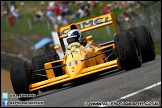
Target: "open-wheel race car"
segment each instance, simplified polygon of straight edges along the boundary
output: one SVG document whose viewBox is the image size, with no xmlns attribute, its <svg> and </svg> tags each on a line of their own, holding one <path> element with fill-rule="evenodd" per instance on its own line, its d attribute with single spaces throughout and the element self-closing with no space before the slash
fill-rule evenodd
<svg viewBox="0 0 162 108">
<path fill-rule="evenodd" d="M 47 53 L 40 55 L 36 56 L 32 58 L 31 63 L 25 61 L 14 64 L 11 67 L 10 73 L 12 85 L 14 90 L 15 94 L 33 94 L 37 95 L 39 90 L 42 92 L 55 88 L 62 87 L 65 83 L 74 82 L 78 79 L 82 82 L 86 78 L 97 74 L 104 71 L 108 71 L 110 69 L 129 70 L 140 67 L 143 62 L 154 60 L 156 55 L 153 41 L 151 35 L 150 31 L 144 25 L 128 29 L 120 33 L 118 33 L 117 27 L 113 13 L 106 14 L 83 21 L 64 26 L 57 29 L 57 33 L 54 38 L 55 46 L 52 50 L 54 51 L 51 58 Z M 110 41 L 97 45 L 93 40 L 92 35 L 84 37 L 82 41 L 79 41 L 68 37 L 70 34 L 72 38 L 78 35 L 82 34 L 74 34 L 70 32 L 74 30 L 82 32 L 81 33 L 102 27 L 107 26 L 112 24 L 115 32 L 114 40 Z M 19 100 L 25 100 L 31 98 L 20 97 Z"/>
</svg>

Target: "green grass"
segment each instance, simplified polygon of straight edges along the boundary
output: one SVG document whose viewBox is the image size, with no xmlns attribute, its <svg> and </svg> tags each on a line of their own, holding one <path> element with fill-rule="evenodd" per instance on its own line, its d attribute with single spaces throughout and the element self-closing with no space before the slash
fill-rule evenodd
<svg viewBox="0 0 162 108">
<path fill-rule="evenodd" d="M 161 42 L 155 44 L 155 49 L 156 55 L 161 55 Z"/>
<path fill-rule="evenodd" d="M 93 37 L 93 39 L 97 44 L 109 41 L 114 39 L 114 33 L 115 33 L 112 25 L 108 26 L 107 27 L 109 28 L 103 27 L 89 31 L 88 31 L 84 33 L 83 32 L 83 36 L 87 36 L 92 35 Z M 109 32 L 110 31 L 112 32 Z"/>
<path fill-rule="evenodd" d="M 23 35 L 27 36 L 28 34 L 28 36 L 37 34 L 38 35 L 49 35 L 50 33 L 47 26 L 47 21 L 42 21 L 38 23 L 33 26 L 33 29 L 30 29 L 28 22 L 28 19 L 25 19 L 24 16 L 22 16 L 19 21 L 19 22 L 16 23 L 15 21 L 15 24 L 12 26 L 8 26 L 6 19 L 2 18 L 4 19 L 1 19 L 1 22 L 3 22 L 1 25 L 1 36 L 12 36 L 10 35 L 14 36 L 12 35 L 16 36 L 19 35 Z"/>
<path fill-rule="evenodd" d="M 20 15 L 19 22 L 16 22 L 14 19 L 14 24 L 13 26 L 9 26 L 7 22 L 7 17 L 5 17 L 1 18 L 1 34 L 2 38 L 4 36 L 18 36 L 25 35 L 23 36 L 38 35 L 45 35 L 50 36 L 50 32 L 47 27 L 47 21 L 43 21 L 38 23 L 33 26 L 33 29 L 30 29 L 29 27 L 28 20 L 33 20 L 33 18 L 37 10 L 43 8 L 44 10 L 48 6 L 48 2 L 46 0 L 44 5 L 41 5 L 40 2 L 36 1 L 22 1 L 24 2 L 24 6 L 21 6 L 21 1 L 17 1 L 16 3 L 19 10 L 21 17 Z"/>
</svg>

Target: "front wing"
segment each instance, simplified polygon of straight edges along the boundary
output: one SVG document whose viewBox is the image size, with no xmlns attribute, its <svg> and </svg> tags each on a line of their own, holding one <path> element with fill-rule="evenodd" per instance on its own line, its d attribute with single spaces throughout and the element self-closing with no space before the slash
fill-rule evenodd
<svg viewBox="0 0 162 108">
<path fill-rule="evenodd" d="M 62 83 L 64 83 L 72 80 L 75 79 L 85 76 L 87 76 L 94 73 L 101 72 L 101 71 L 113 68 L 115 68 L 116 67 L 119 71 L 121 68 L 119 62 L 119 60 L 117 59 L 112 61 L 111 61 L 97 65 L 83 69 L 84 70 L 80 73 L 82 74 L 80 74 L 75 77 L 71 77 L 70 75 L 66 74 L 56 77 L 50 78 L 50 79 L 35 83 L 30 85 L 30 91 L 32 91 L 46 87 L 57 84 Z"/>
</svg>

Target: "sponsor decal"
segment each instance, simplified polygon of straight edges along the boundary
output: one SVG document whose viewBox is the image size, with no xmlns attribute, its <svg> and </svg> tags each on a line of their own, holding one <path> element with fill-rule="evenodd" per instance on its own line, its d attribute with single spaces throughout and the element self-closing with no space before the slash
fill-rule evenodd
<svg viewBox="0 0 162 108">
<path fill-rule="evenodd" d="M 84 21 L 76 23 L 76 24 L 78 27 L 78 29 L 83 29 L 89 27 L 93 27 L 91 26 L 98 25 L 109 21 L 113 18 L 111 18 L 111 14 L 107 14 L 109 15 L 98 16 L 100 17 L 93 18 L 89 20 Z M 67 34 L 70 29 L 70 26 L 65 26 L 67 27 L 63 27 L 60 29 L 61 35 L 66 34 Z"/>
</svg>

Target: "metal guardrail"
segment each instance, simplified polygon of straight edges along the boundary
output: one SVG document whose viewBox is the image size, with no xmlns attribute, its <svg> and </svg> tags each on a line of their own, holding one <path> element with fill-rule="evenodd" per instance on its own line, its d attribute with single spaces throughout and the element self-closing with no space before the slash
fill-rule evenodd
<svg viewBox="0 0 162 108">
<path fill-rule="evenodd" d="M 31 61 L 25 58 L 20 54 L 18 55 L 10 53 L 9 53 L 2 51 L 1 50 L 1 55 L 3 55 L 13 57 L 26 61 L 31 62 Z"/>
<path fill-rule="evenodd" d="M 3 68 L 7 70 L 10 70 L 11 65 L 15 63 L 23 61 L 27 61 L 31 63 L 31 61 L 21 56 L 23 55 L 20 54 L 18 55 L 6 52 L 2 51 L 1 52 L 1 68 Z"/>
</svg>

